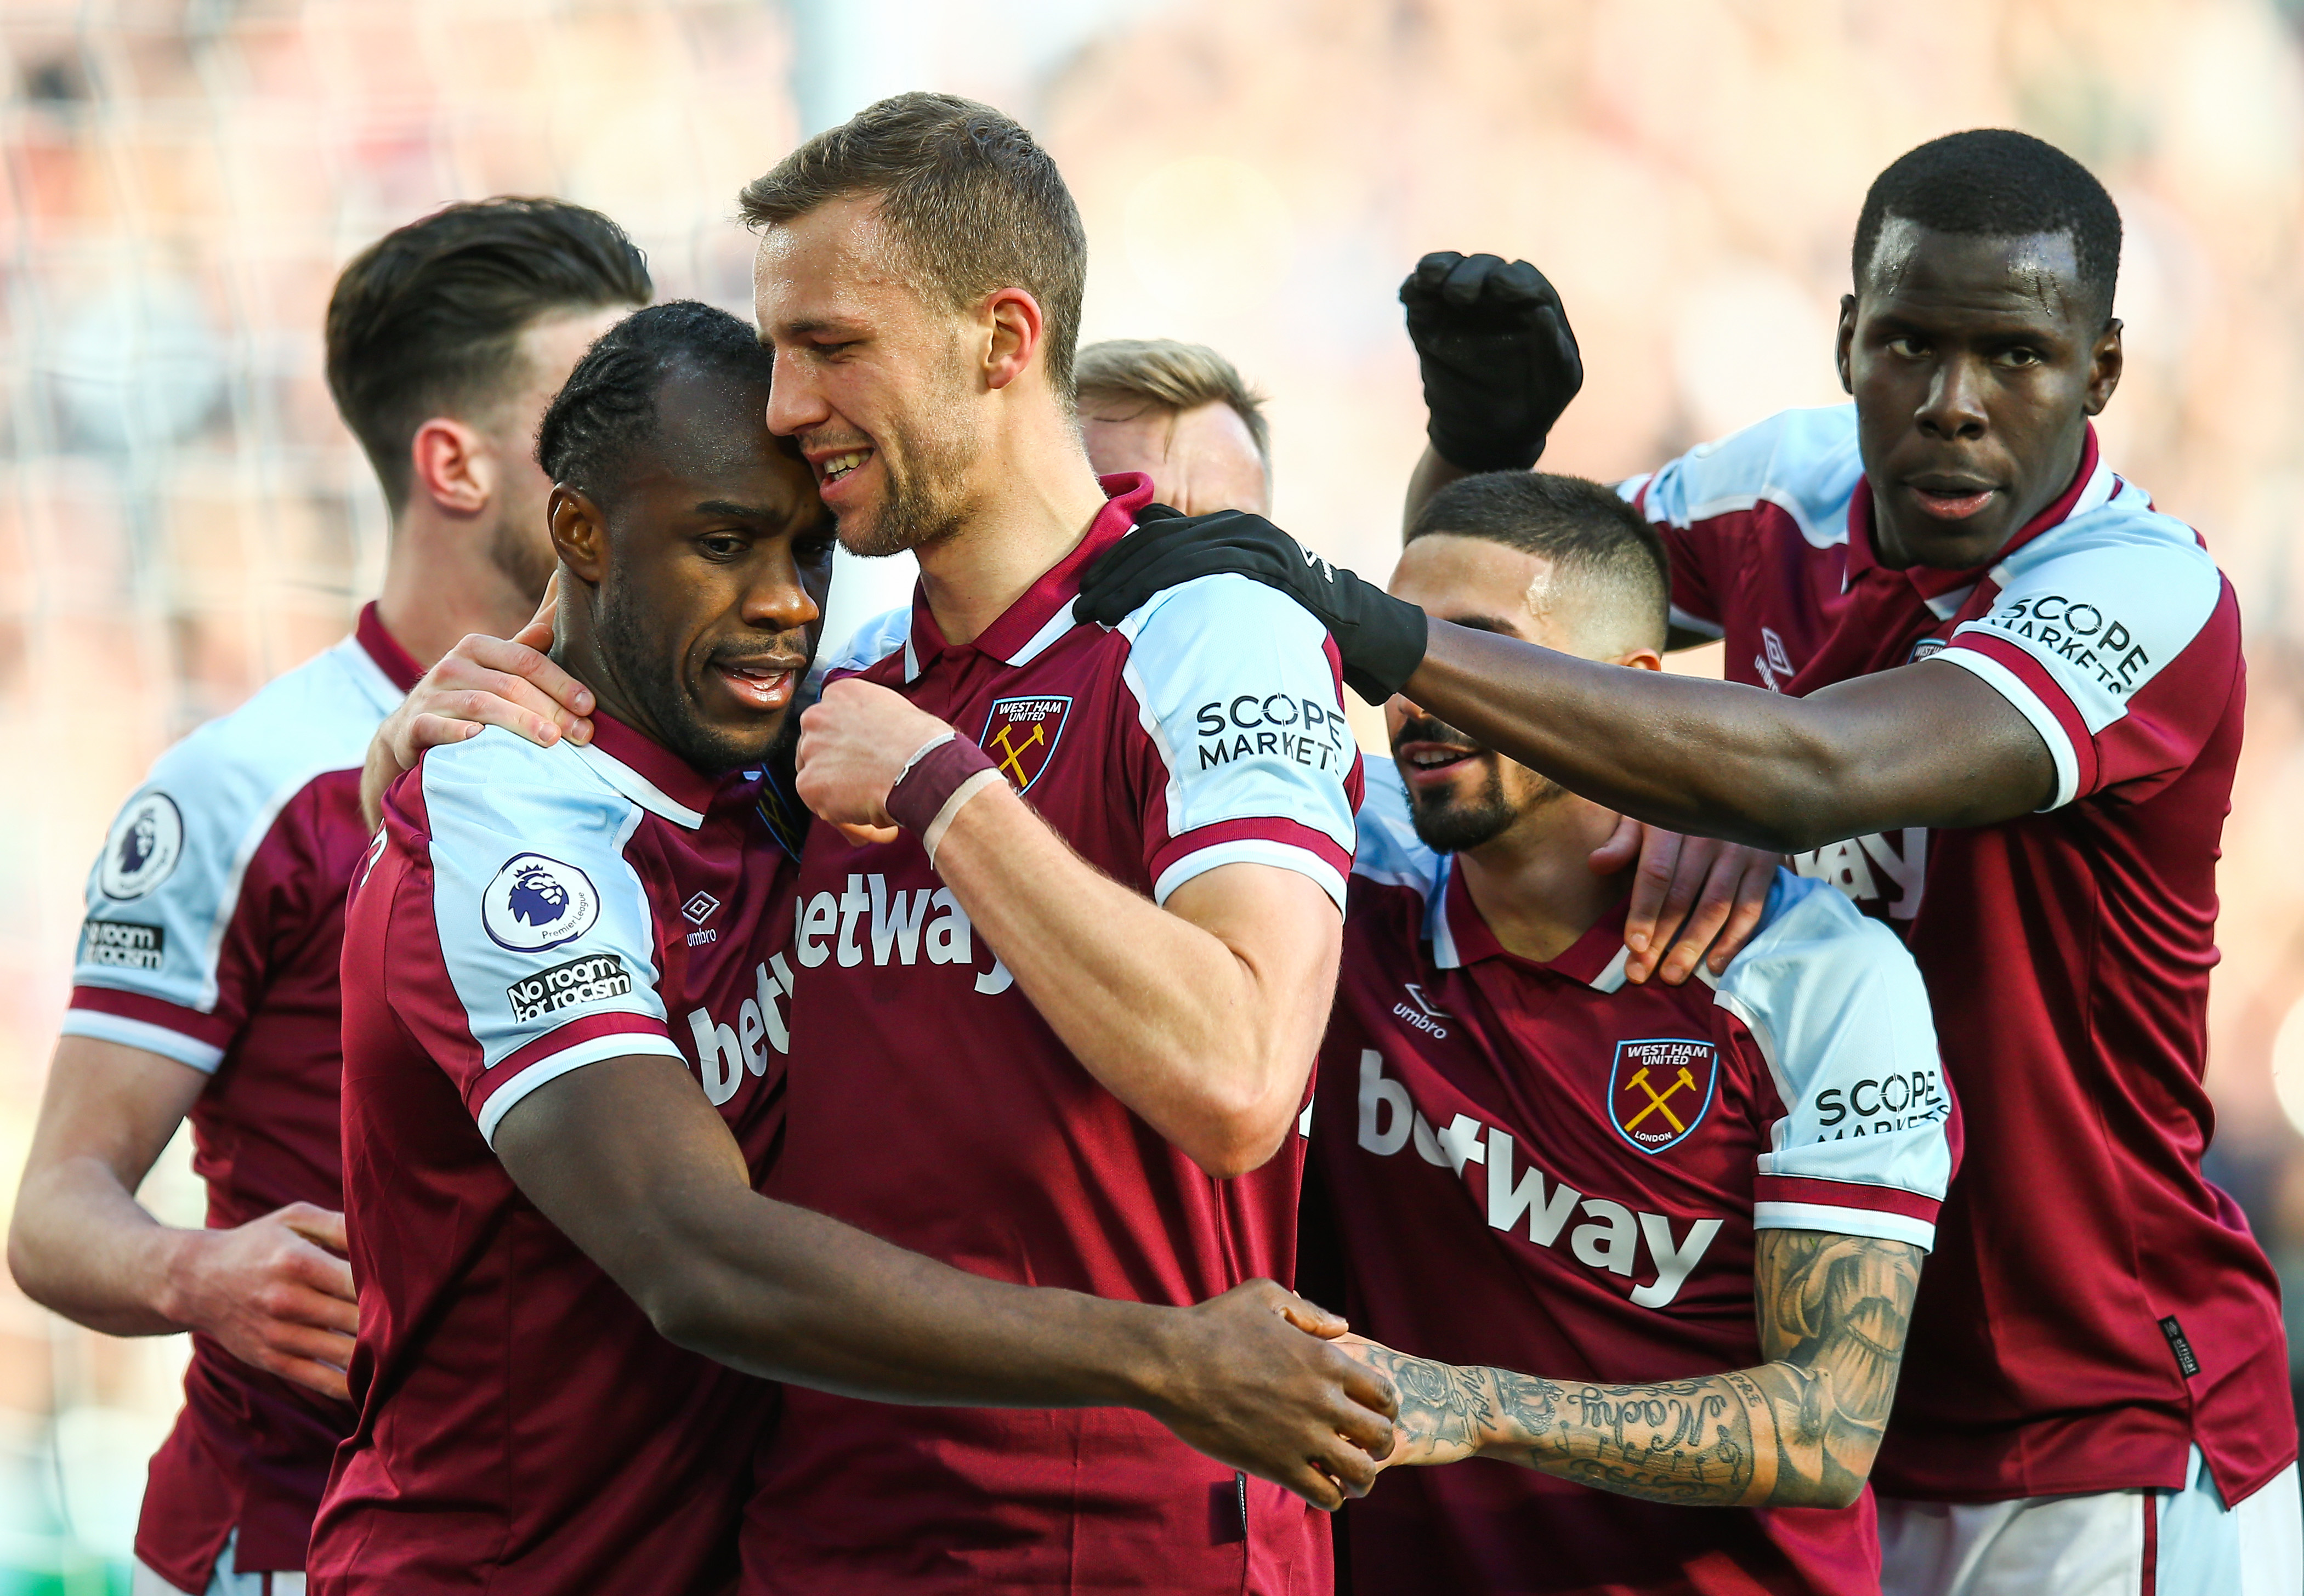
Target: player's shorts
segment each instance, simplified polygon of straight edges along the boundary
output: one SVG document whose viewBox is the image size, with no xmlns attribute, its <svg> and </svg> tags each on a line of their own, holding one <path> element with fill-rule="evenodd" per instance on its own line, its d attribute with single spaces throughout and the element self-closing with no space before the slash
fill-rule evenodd
<svg viewBox="0 0 2304 1596">
<path fill-rule="evenodd" d="M 2304 1506 L 2294 1464 L 2235 1507 L 2227 1509 L 2198 1449 L 2193 1448 L 2188 1488 L 2171 1491 L 2134 1490 L 1969 1505 L 1877 1498 L 1884 1596 L 2294 1596 L 2304 1588 Z"/>
<path fill-rule="evenodd" d="M 305 1596 L 308 1576 L 302 1572 L 237 1572 L 235 1564 L 236 1530 L 219 1555 L 205 1592 L 184 1592 L 139 1560 L 133 1566 L 129 1596 Z"/>
</svg>

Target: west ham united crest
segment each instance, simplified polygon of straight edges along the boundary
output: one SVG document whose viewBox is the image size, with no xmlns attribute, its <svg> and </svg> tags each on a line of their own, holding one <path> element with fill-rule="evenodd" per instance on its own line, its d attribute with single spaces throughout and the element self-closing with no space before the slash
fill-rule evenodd
<svg viewBox="0 0 2304 1596">
<path fill-rule="evenodd" d="M 1027 790 L 1046 766 L 1061 736 L 1072 700 L 1068 696 L 1007 697 L 993 701 L 980 745 L 1019 793 Z"/>
<path fill-rule="evenodd" d="M 1692 1039 L 1647 1039 L 1618 1043 L 1608 1086 L 1608 1111 L 1612 1125 L 1631 1146 L 1652 1155 L 1679 1144 L 1698 1126 L 1712 1103 L 1716 1081 L 1717 1054 L 1714 1043 Z"/>
</svg>

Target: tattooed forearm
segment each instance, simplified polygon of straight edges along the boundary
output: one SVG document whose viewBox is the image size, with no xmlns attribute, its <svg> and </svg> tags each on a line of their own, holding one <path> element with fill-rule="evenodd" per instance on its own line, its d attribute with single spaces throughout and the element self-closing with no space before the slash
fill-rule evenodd
<svg viewBox="0 0 2304 1596">
<path fill-rule="evenodd" d="M 1892 1241 L 1808 1231 L 1768 1229 L 1757 1236 L 1755 1285 L 1761 1347 L 1779 1378 L 1770 1382 L 1779 1499 L 1822 1503 L 1853 1500 L 1876 1454 L 1891 1409 L 1924 1254 L 1916 1246 Z"/>
<path fill-rule="evenodd" d="M 1761 1233 L 1756 1281 L 1765 1365 L 1702 1378 L 1625 1385 L 1561 1381 L 1492 1368 L 1452 1366 L 1353 1338 L 1353 1352 L 1392 1378 L 1400 1393 L 1402 1440 L 1391 1461 L 1421 1465 L 1487 1455 L 1622 1494 L 1688 1505 L 1839 1506 L 1854 1499 L 1869 1471 L 1892 1398 L 1922 1254 L 1902 1243 L 1773 1229 Z"/>
</svg>

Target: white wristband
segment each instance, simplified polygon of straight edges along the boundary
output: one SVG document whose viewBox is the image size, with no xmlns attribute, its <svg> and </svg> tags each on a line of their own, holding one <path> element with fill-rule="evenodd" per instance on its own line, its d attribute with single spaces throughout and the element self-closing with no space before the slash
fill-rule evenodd
<svg viewBox="0 0 2304 1596">
<path fill-rule="evenodd" d="M 975 773 L 953 791 L 922 835 L 922 843 L 932 869 L 936 866 L 936 856 L 942 840 L 960 811 L 969 801 L 995 783 L 1004 784 L 1006 779 L 995 769 L 986 769 Z"/>
</svg>

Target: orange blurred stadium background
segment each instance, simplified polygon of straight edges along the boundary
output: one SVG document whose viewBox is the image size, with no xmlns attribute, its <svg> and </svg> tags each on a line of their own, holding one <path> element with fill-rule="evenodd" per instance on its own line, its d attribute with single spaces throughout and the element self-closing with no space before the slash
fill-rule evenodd
<svg viewBox="0 0 2304 1596">
<path fill-rule="evenodd" d="M 994 101 L 1037 130 L 1068 173 L 1092 241 L 1086 336 L 1176 335 L 1220 347 L 1273 399 L 1277 519 L 1327 554 L 1374 574 L 1387 569 L 1422 414 L 1393 289 L 1427 249 L 1489 249 L 1538 261 L 1569 304 L 1590 375 L 1546 464 L 1604 477 L 1626 474 L 1785 405 L 1834 401 L 1829 337 L 1855 213 L 1871 175 L 1903 148 L 1960 126 L 2016 125 L 2063 145 L 2103 176 L 2124 211 L 2128 376 L 2101 428 L 2111 460 L 2205 534 L 2240 593 L 2251 644 L 2251 736 L 2228 830 L 2210 1082 L 2224 1121 L 2211 1168 L 2245 1204 L 2292 1286 L 2304 1279 L 2304 865 L 2283 828 L 2304 806 L 2304 572 L 2292 562 L 2292 508 L 2304 495 L 2304 0 L 0 0 L 0 734 L 13 772 L 0 785 L 0 1213 L 4 1224 L 66 992 L 84 874 L 113 809 L 164 745 L 339 635 L 382 570 L 383 504 L 320 380 L 320 315 L 337 267 L 370 238 L 446 200 L 507 191 L 561 193 L 616 215 L 648 249 L 660 291 L 748 309 L 749 240 L 730 222 L 736 190 L 808 132 L 899 88 L 941 87 Z M 0 1592 L 121 1590 L 144 1465 L 177 1405 L 182 1339 L 116 1342 L 69 1327 L 0 1283 Z M 198 1224 L 201 1201 L 180 1139 L 145 1191 L 165 1218 Z M 843 612 L 866 612 L 902 573 L 848 566 Z"/>
</svg>

